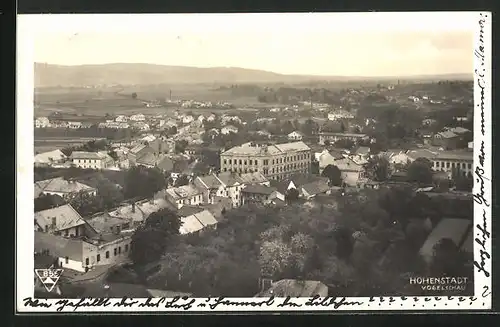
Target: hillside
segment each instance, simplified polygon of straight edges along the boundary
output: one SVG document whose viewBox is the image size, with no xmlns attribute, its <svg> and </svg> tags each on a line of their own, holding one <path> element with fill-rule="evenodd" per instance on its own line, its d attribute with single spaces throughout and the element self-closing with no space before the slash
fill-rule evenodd
<svg viewBox="0 0 500 327">
<path fill-rule="evenodd" d="M 111 64 L 95 65 L 65 66 L 35 63 L 34 71 L 35 75 L 35 87 L 73 86 L 96 85 L 103 84 L 110 85 L 114 84 L 129 85 L 181 84 L 198 84 L 257 83 L 275 83 L 279 82 L 296 83 L 319 80 L 331 81 L 360 80 L 383 80 L 383 77 L 314 76 L 290 75 L 285 75 L 267 71 L 228 67 L 200 68 L 193 67 L 167 66 L 148 64 Z M 442 79 L 470 79 L 473 75 L 459 74 L 444 76 L 430 76 L 400 77 L 403 79 L 408 78 L 421 80 Z"/>
</svg>

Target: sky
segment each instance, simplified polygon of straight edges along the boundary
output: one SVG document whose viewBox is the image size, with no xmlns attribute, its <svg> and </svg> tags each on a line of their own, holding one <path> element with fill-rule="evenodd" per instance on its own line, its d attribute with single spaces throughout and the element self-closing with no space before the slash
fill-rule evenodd
<svg viewBox="0 0 500 327">
<path fill-rule="evenodd" d="M 473 61 L 473 37 L 477 22 L 477 13 L 453 12 L 438 13 L 405 13 L 251 14 L 103 15 L 39 15 L 21 16 L 18 21 L 24 32 L 20 37 L 31 38 L 33 43 L 33 61 L 64 65 L 119 63 L 146 63 L 177 66 L 212 67 L 236 67 L 265 70 L 285 74 L 349 76 L 392 76 L 461 73 L 472 73 Z"/>
</svg>

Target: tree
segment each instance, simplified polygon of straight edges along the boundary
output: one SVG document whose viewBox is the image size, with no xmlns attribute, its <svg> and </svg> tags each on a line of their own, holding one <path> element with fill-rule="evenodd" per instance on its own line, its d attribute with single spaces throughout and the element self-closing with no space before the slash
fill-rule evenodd
<svg viewBox="0 0 500 327">
<path fill-rule="evenodd" d="M 182 186 L 187 185 L 189 184 L 189 180 L 188 176 L 185 175 L 181 175 L 176 179 L 175 183 L 175 187 L 179 187 Z"/>
<path fill-rule="evenodd" d="M 321 175 L 328 178 L 331 185 L 338 186 L 342 185 L 342 178 L 340 169 L 337 166 L 333 165 L 327 165 L 324 169 Z"/>
<path fill-rule="evenodd" d="M 389 215 L 390 221 L 394 223 L 399 223 L 403 231 L 406 230 L 407 225 L 411 216 L 415 213 L 407 211 L 411 206 L 412 201 L 414 197 L 413 191 L 411 187 L 403 186 L 393 187 L 380 197 L 379 201 L 380 207 L 384 209 Z"/>
<path fill-rule="evenodd" d="M 470 271 L 467 268 L 467 255 L 463 252 L 460 249 L 451 239 L 446 238 L 441 240 L 434 246 L 433 253 L 433 257 L 431 262 L 430 271 L 438 276 L 466 276 L 470 275 Z"/>
<path fill-rule="evenodd" d="M 65 147 L 61 149 L 61 151 L 65 156 L 70 157 L 73 151 L 73 148 L 69 147 Z"/>
<path fill-rule="evenodd" d="M 297 201 L 299 198 L 299 192 L 296 188 L 292 188 L 288 190 L 287 189 L 285 196 L 285 203 L 286 201 L 289 205 L 290 204 Z"/>
<path fill-rule="evenodd" d="M 165 209 L 161 209 L 149 215 L 144 224 L 136 230 L 132 236 L 130 257 L 134 264 L 141 265 L 153 262 L 161 258 L 170 242 L 174 239 L 174 236 L 179 234 L 179 230 L 182 224 L 180 217 L 170 210 L 166 208 Z"/>
<path fill-rule="evenodd" d="M 461 191 L 471 192 L 473 187 L 473 180 L 472 176 L 464 176 L 464 174 L 459 170 L 461 169 L 453 168 L 452 171 L 452 179 L 453 183 L 455 186 L 456 190 Z"/>
<path fill-rule="evenodd" d="M 338 140 L 334 143 L 335 147 L 341 148 L 344 149 L 351 149 L 355 146 L 355 142 L 351 140 L 347 139 L 341 139 L 339 140 Z"/>
<path fill-rule="evenodd" d="M 281 240 L 277 239 L 272 241 L 264 241 L 261 245 L 260 250 L 259 261 L 261 268 L 262 274 L 269 277 L 278 279 L 284 274 L 289 267 L 291 263 L 293 253 L 289 245 Z"/>
<path fill-rule="evenodd" d="M 71 198 L 68 202 L 82 217 L 87 217 L 99 212 L 102 212 L 104 208 L 102 198 L 98 196 L 91 195 L 88 193 L 82 191 L 77 194 Z"/>
<path fill-rule="evenodd" d="M 146 198 L 151 197 L 157 192 L 165 187 L 165 178 L 162 172 L 156 168 L 147 168 L 143 166 L 136 166 L 131 168 L 126 172 L 125 179 L 124 196 L 128 199 L 138 197 Z"/>
<path fill-rule="evenodd" d="M 368 162 L 365 166 L 365 169 L 370 179 L 375 181 L 380 182 L 386 181 L 390 177 L 391 173 L 391 166 L 389 160 L 384 156 L 375 156 L 369 158 Z"/>
<path fill-rule="evenodd" d="M 118 161 L 119 160 L 118 155 L 116 152 L 117 151 L 112 150 L 108 152 L 108 154 L 114 161 Z"/>
<path fill-rule="evenodd" d="M 336 248 L 336 253 L 339 258 L 343 260 L 348 261 L 353 251 L 354 247 L 354 241 L 351 230 L 341 227 L 335 231 L 334 236 L 337 245 Z"/>
<path fill-rule="evenodd" d="M 325 140 L 324 143 L 324 145 L 328 147 L 329 145 L 330 147 L 331 143 L 329 140 Z"/>
<path fill-rule="evenodd" d="M 137 99 L 137 93 L 135 92 L 131 94 L 131 96 L 133 99 Z"/>
<path fill-rule="evenodd" d="M 431 161 L 425 158 L 418 158 L 411 163 L 408 167 L 407 173 L 409 182 L 413 182 L 424 185 L 428 185 L 432 183 L 433 178 L 432 163 Z"/>
<path fill-rule="evenodd" d="M 188 145 L 188 141 L 184 140 L 179 140 L 175 142 L 175 152 L 178 153 L 184 153 Z"/>
</svg>

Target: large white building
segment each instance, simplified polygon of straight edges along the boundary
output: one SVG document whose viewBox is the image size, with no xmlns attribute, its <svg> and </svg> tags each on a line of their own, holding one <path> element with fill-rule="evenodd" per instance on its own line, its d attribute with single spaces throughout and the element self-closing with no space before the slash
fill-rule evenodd
<svg viewBox="0 0 500 327">
<path fill-rule="evenodd" d="M 244 173 L 259 172 L 270 179 L 279 180 L 284 179 L 296 173 L 307 173 L 310 171 L 311 159 L 311 149 L 302 141 L 297 142 L 278 144 L 260 144 L 251 142 L 229 149 L 221 154 L 221 172 L 227 172 Z"/>
<path fill-rule="evenodd" d="M 72 164 L 77 167 L 87 169 L 87 168 L 94 169 L 105 169 L 113 165 L 113 160 L 110 156 L 105 153 L 101 152 L 90 152 L 76 151 L 71 154 Z"/>
</svg>

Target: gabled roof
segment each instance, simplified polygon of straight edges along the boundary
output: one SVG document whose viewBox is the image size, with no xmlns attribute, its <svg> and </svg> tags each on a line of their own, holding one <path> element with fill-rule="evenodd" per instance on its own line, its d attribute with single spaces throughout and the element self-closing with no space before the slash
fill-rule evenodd
<svg viewBox="0 0 500 327">
<path fill-rule="evenodd" d="M 243 182 L 240 177 L 236 173 L 230 172 L 223 172 L 215 176 L 220 182 L 226 186 L 233 186 L 237 184 L 242 184 Z"/>
<path fill-rule="evenodd" d="M 453 138 L 457 137 L 458 135 L 450 131 L 446 131 L 438 133 L 436 135 L 446 139 Z"/>
<path fill-rule="evenodd" d="M 115 226 L 121 226 L 129 221 L 122 218 L 115 217 L 111 216 L 107 213 L 103 213 L 98 215 L 86 219 L 87 223 L 98 233 L 104 233 L 111 232 Z"/>
<path fill-rule="evenodd" d="M 86 159 L 99 160 L 103 158 L 96 152 L 90 152 L 78 151 L 74 151 L 73 153 L 72 151 L 71 158 L 74 159 Z"/>
<path fill-rule="evenodd" d="M 461 242 L 463 239 L 471 224 L 471 221 L 467 219 L 447 218 L 443 218 L 438 224 L 432 231 L 424 243 L 419 252 L 426 260 L 432 259 L 434 247 L 440 241 L 445 238 L 451 239 L 457 246 L 461 246 Z"/>
<path fill-rule="evenodd" d="M 166 189 L 166 193 L 170 196 L 175 200 L 187 198 L 197 195 L 201 194 L 201 191 L 192 185 L 185 185 L 183 186 L 171 188 Z"/>
<path fill-rule="evenodd" d="M 53 161 L 57 161 L 65 159 L 67 157 L 58 149 L 51 151 L 37 154 L 34 158 L 34 162 L 37 163 L 49 163 Z"/>
<path fill-rule="evenodd" d="M 218 224 L 216 219 L 212 214 L 211 212 L 207 210 L 202 210 L 204 211 L 199 212 L 193 215 L 200 221 L 200 223 L 206 227 L 207 226 Z"/>
<path fill-rule="evenodd" d="M 181 226 L 179 230 L 180 234 L 185 235 L 183 234 L 188 234 L 199 231 L 205 227 L 194 215 L 189 216 L 181 218 L 182 225 Z"/>
<path fill-rule="evenodd" d="M 83 240 L 66 238 L 58 236 L 52 234 L 35 231 L 35 239 L 34 246 L 35 252 L 41 253 L 48 250 L 49 255 L 60 258 L 68 257 L 70 259 L 77 261 L 83 261 Z"/>
<path fill-rule="evenodd" d="M 240 175 L 239 177 L 244 184 L 256 184 L 269 182 L 269 181 L 262 173 L 258 172 L 255 172 L 251 173 L 245 173 Z"/>
<path fill-rule="evenodd" d="M 193 206 L 185 205 L 178 209 L 177 211 L 177 215 L 180 217 L 186 217 L 202 212 L 204 209 L 198 206 Z"/>
<path fill-rule="evenodd" d="M 137 164 L 141 164 L 151 166 L 155 166 L 157 160 L 157 156 L 153 153 L 152 152 L 148 152 L 139 156 L 136 160 Z"/>
<path fill-rule="evenodd" d="M 327 182 L 325 181 L 314 181 L 316 182 L 309 183 L 302 186 L 302 189 L 305 191 L 310 195 L 315 195 L 327 192 L 330 188 Z"/>
<path fill-rule="evenodd" d="M 209 189 L 216 189 L 222 185 L 221 181 L 219 181 L 215 175 L 211 174 L 213 175 L 201 176 L 197 177 L 198 180 L 202 182 L 200 183 L 205 187 Z"/>
<path fill-rule="evenodd" d="M 273 192 L 277 190 L 275 187 L 270 187 L 262 185 L 254 184 L 253 184 L 246 186 L 242 191 L 243 193 L 260 194 L 269 195 L 273 193 Z"/>
<path fill-rule="evenodd" d="M 147 148 L 147 146 L 143 144 L 139 144 L 137 145 L 130 150 L 130 153 L 135 154 L 139 153 L 141 151 L 146 148 Z"/>
<path fill-rule="evenodd" d="M 60 231 L 79 226 L 85 225 L 85 222 L 75 209 L 69 204 L 66 204 L 61 206 L 45 210 L 40 211 L 35 213 L 35 220 L 38 226 L 43 230 L 45 230 L 46 226 L 53 231 Z M 52 227 L 52 219 L 55 218 L 56 224 L 54 230 Z"/>
<path fill-rule="evenodd" d="M 35 183 L 35 191 L 41 190 L 43 192 L 50 192 L 65 193 L 69 194 L 81 192 L 81 191 L 88 192 L 96 191 L 96 189 L 82 183 L 75 181 L 70 181 L 66 180 L 62 177 L 61 177 L 40 181 Z"/>
<path fill-rule="evenodd" d="M 462 134 L 470 132 L 471 131 L 467 129 L 462 127 L 456 127 L 449 130 L 452 131 L 450 132 L 457 134 Z"/>
<path fill-rule="evenodd" d="M 335 162 L 335 165 L 342 171 L 346 171 L 359 172 L 363 170 L 363 166 L 355 162 L 349 158 L 344 158 Z"/>
<path fill-rule="evenodd" d="M 361 146 L 360 148 L 359 146 L 355 152 L 356 154 L 361 155 L 366 155 L 370 153 L 370 149 L 369 147 Z"/>
<path fill-rule="evenodd" d="M 437 153 L 438 152 L 434 152 L 428 149 L 418 149 L 416 150 L 411 150 L 406 153 L 408 157 L 415 160 L 419 158 L 423 158 L 432 159 L 436 157 Z"/>
</svg>

